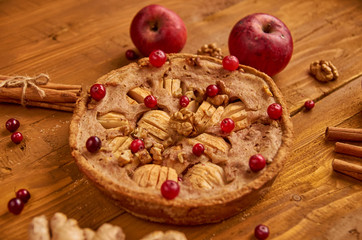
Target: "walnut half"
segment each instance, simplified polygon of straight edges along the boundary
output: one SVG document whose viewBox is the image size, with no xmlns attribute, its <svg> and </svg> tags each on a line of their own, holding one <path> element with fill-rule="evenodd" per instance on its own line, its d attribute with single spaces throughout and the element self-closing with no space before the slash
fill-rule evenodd
<svg viewBox="0 0 362 240">
<path fill-rule="evenodd" d="M 338 72 L 336 68 L 330 61 L 321 60 L 319 61 L 315 61 L 310 64 L 310 72 L 318 81 L 325 82 L 333 80 L 336 80 L 339 76 Z"/>
</svg>

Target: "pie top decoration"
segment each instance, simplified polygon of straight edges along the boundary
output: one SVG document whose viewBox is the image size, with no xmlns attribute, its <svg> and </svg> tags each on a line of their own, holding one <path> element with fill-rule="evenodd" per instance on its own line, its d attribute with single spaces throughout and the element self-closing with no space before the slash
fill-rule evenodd
<svg viewBox="0 0 362 240">
<path fill-rule="evenodd" d="M 124 209 L 137 216 L 155 221 L 179 224 L 199 224 L 220 221 L 238 213 L 257 200 L 271 184 L 283 165 L 291 142 L 292 127 L 283 97 L 270 77 L 252 68 L 242 65 L 235 71 L 223 70 L 222 61 L 211 57 L 182 54 L 169 54 L 165 64 L 155 67 L 145 58 L 114 71 L 98 79 L 97 83 L 104 87 L 104 96 L 95 100 L 87 92 L 78 102 L 72 121 L 70 131 L 70 144 L 73 155 L 80 169 L 104 192 L 119 202 Z M 272 105 L 274 113 L 272 118 L 268 110 Z"/>
</svg>

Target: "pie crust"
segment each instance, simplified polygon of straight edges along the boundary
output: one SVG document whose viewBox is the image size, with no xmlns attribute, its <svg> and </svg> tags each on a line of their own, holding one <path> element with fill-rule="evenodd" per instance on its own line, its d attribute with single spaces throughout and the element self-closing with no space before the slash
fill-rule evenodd
<svg viewBox="0 0 362 240">
<path fill-rule="evenodd" d="M 233 216 L 257 201 L 269 188 L 284 164 L 292 139 L 292 125 L 283 96 L 271 78 L 265 74 L 247 66 L 240 65 L 239 69 L 231 72 L 222 68 L 222 60 L 210 57 L 186 54 L 168 54 L 166 63 L 162 67 L 156 68 L 145 58 L 109 73 L 96 81 L 106 87 L 106 96 L 98 102 L 92 99 L 88 93 L 84 93 L 76 105 L 70 128 L 70 147 L 78 167 L 97 187 L 117 202 L 122 208 L 136 216 L 153 221 L 184 225 L 192 225 L 217 222 Z M 160 190 L 161 185 L 166 178 L 178 181 L 181 190 L 176 198 L 168 200 L 163 197 Z M 261 153 L 267 161 L 266 167 L 258 172 L 251 171 L 248 164 L 250 156 Z M 282 116 L 277 121 L 268 118 L 267 109 L 271 103 L 279 103 L 283 109 Z M 96 153 L 87 152 L 86 141 L 91 136 L 98 136 L 102 142 L 102 148 Z M 136 138 L 142 138 L 145 143 L 145 150 L 133 154 L 129 149 L 130 142 Z M 231 133 L 223 133 L 220 128 L 220 121 L 227 117 L 234 119 L 235 127 Z M 145 106 L 142 99 L 150 93 L 157 98 L 157 107 L 150 109 Z M 205 91 L 210 84 L 216 84 L 220 90 L 219 94 L 212 98 L 206 96 Z M 204 144 L 205 152 L 199 157 L 192 154 L 192 146 L 200 142 Z M 185 108 L 181 108 L 179 101 L 181 95 L 188 95 L 191 103 Z"/>
</svg>

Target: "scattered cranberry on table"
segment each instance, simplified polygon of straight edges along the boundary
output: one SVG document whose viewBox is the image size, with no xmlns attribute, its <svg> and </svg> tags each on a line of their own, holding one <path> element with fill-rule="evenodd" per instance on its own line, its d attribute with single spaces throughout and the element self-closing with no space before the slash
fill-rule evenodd
<svg viewBox="0 0 362 240">
<path fill-rule="evenodd" d="M 11 139 L 15 144 L 19 144 L 23 139 L 23 135 L 19 132 L 15 132 L 11 135 Z"/>
<path fill-rule="evenodd" d="M 249 160 L 249 165 L 250 169 L 254 172 L 257 172 L 261 170 L 265 167 L 266 163 L 266 161 L 264 157 L 260 154 L 256 154 L 256 155 L 251 156 Z"/>
<path fill-rule="evenodd" d="M 307 110 L 311 110 L 313 107 L 314 109 L 315 103 L 313 100 L 309 100 L 305 102 L 304 106 Z"/>
<path fill-rule="evenodd" d="M 7 130 L 11 132 L 15 132 L 20 126 L 20 122 L 16 119 L 15 118 L 12 118 L 8 119 L 5 125 Z"/>
<path fill-rule="evenodd" d="M 138 59 L 139 56 L 138 55 L 134 50 L 130 49 L 126 51 L 125 54 L 126 58 L 129 60 L 134 60 Z"/>
<path fill-rule="evenodd" d="M 106 94 L 106 90 L 104 86 L 105 85 L 99 84 L 94 84 L 90 89 L 90 94 L 93 99 L 97 101 L 99 101 L 104 98 Z"/>
<path fill-rule="evenodd" d="M 229 133 L 234 129 L 235 125 L 234 121 L 230 118 L 226 118 L 222 120 L 220 124 L 221 130 L 226 133 Z"/>
<path fill-rule="evenodd" d="M 277 103 L 274 103 L 270 105 L 269 106 L 267 110 L 267 112 L 270 118 L 274 120 L 278 120 L 281 117 L 282 113 L 282 107 L 281 105 Z"/>
<path fill-rule="evenodd" d="M 130 145 L 130 148 L 132 152 L 132 153 L 136 153 L 141 150 L 145 148 L 144 142 L 140 139 L 135 139 L 135 141 L 134 139 Z"/>
<path fill-rule="evenodd" d="M 226 56 L 223 58 L 222 65 L 223 63 L 223 68 L 227 70 L 232 71 L 236 70 L 239 66 L 239 62 L 238 58 L 232 55 L 228 55 L 230 56 Z"/>
<path fill-rule="evenodd" d="M 197 156 L 201 156 L 204 153 L 205 149 L 204 145 L 200 143 L 198 143 L 194 145 L 192 150 L 193 154 Z"/>
<path fill-rule="evenodd" d="M 171 180 L 166 180 L 161 186 L 161 193 L 163 197 L 169 200 L 171 200 L 177 197 L 179 193 L 180 189 L 180 188 L 179 184 L 175 181 Z"/>
<path fill-rule="evenodd" d="M 27 203 L 31 196 L 28 190 L 24 189 L 19 189 L 16 193 L 16 197 L 20 199 L 21 199 L 21 200 L 24 204 Z"/>
<path fill-rule="evenodd" d="M 12 198 L 8 203 L 8 208 L 9 212 L 10 212 L 16 215 L 20 214 L 23 209 L 24 205 L 23 201 L 19 198 Z"/>
<path fill-rule="evenodd" d="M 209 85 L 206 89 L 206 95 L 209 97 L 213 97 L 217 95 L 218 95 L 219 91 L 219 87 L 216 85 Z"/>
<path fill-rule="evenodd" d="M 160 67 L 166 63 L 167 57 L 165 53 L 161 50 L 156 50 L 152 52 L 151 52 L 149 56 L 149 61 L 151 64 L 152 65 L 156 67 Z"/>
<path fill-rule="evenodd" d="M 255 237 L 259 240 L 264 240 L 268 238 L 269 234 L 269 228 L 266 226 L 262 224 L 260 224 L 255 228 L 254 233 Z"/>
<path fill-rule="evenodd" d="M 157 106 L 157 101 L 156 97 L 153 96 L 153 95 L 149 95 L 144 98 L 144 102 L 145 106 L 149 108 L 153 108 Z"/>
<path fill-rule="evenodd" d="M 96 136 L 93 136 L 89 137 L 86 143 L 86 147 L 89 152 L 93 153 L 98 151 L 101 147 L 101 140 Z"/>
<path fill-rule="evenodd" d="M 179 104 L 180 102 L 181 107 L 187 107 L 190 101 L 188 97 L 186 95 L 182 95 L 184 96 L 181 96 L 179 102 L 180 100 Z"/>
</svg>

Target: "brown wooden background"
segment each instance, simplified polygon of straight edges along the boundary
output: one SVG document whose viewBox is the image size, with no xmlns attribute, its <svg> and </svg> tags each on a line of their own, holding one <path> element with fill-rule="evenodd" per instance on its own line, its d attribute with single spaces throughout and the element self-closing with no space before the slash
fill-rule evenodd
<svg viewBox="0 0 362 240">
<path fill-rule="evenodd" d="M 362 97 L 362 1 L 358 0 L 289 0 L 248 0 L 240 1 L 204 0 L 200 1 L 184 0 L 155 1 L 85 0 L 1 0 L 0 5 L 0 74 L 11 75 L 34 75 L 43 72 L 50 74 L 52 82 L 75 84 L 79 83 L 88 88 L 99 76 L 129 63 L 124 54 L 126 50 L 134 47 L 129 36 L 130 22 L 138 10 L 151 3 L 161 4 L 177 12 L 185 22 L 188 30 L 188 39 L 183 52 L 195 53 L 203 44 L 215 42 L 228 54 L 227 41 L 230 30 L 237 21 L 246 15 L 257 12 L 266 12 L 283 20 L 291 31 L 294 41 L 294 53 L 288 68 L 273 78 L 287 99 L 295 130 L 295 140 L 290 157 L 268 194 L 255 205 L 239 215 L 221 223 L 191 227 L 179 227 L 148 222 L 131 216 L 115 206 L 81 175 L 71 157 L 68 145 L 68 132 L 71 113 L 35 108 L 29 108 L 8 104 L 0 104 L 0 239 L 26 239 L 28 224 L 33 217 L 42 214 L 52 216 L 56 211 L 60 211 L 78 220 L 81 226 L 96 228 L 106 221 L 121 226 L 129 239 L 137 239 L 154 230 L 176 229 L 184 232 L 189 239 L 253 239 L 253 229 L 259 222 L 270 226 L 271 239 L 362 239 L 362 185 L 358 180 L 333 172 L 331 165 L 334 156 L 362 164 L 360 159 L 346 157 L 333 152 L 334 143 L 325 141 L 324 134 L 326 126 L 362 127 L 361 101 Z M 323 84 L 318 82 L 308 75 L 309 63 L 319 59 L 331 60 L 339 70 L 340 78 L 336 81 Z M 15 216 L 8 212 L 7 203 L 19 188 L 27 188 L 33 196 L 19 216 Z M 19 119 L 21 123 L 20 130 L 26 139 L 19 145 L 13 144 L 4 126 L 7 119 L 12 117 Z M 315 108 L 308 112 L 303 110 L 304 100 L 313 99 L 317 102 Z"/>
</svg>

